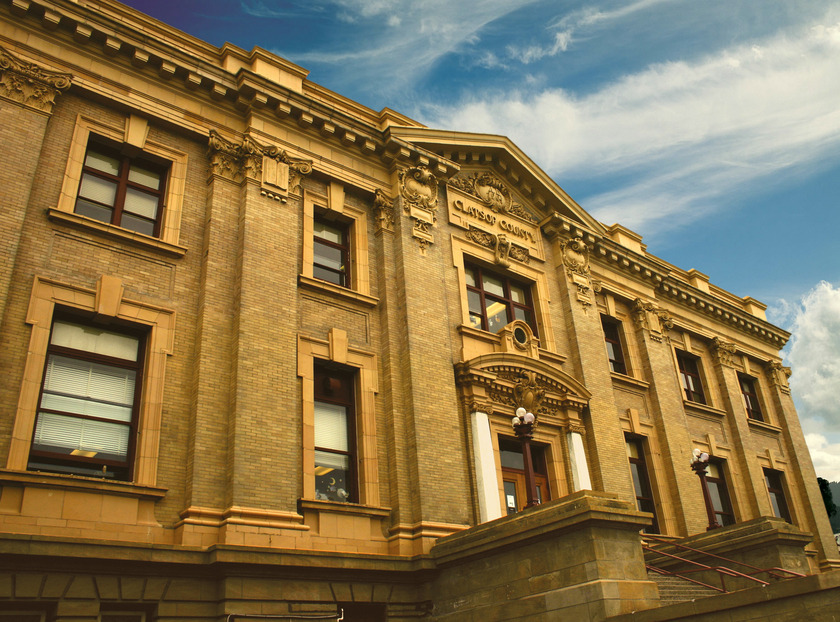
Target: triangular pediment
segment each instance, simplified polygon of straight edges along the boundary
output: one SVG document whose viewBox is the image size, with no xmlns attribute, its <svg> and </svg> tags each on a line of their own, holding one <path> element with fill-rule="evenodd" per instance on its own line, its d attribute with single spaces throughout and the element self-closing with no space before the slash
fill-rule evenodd
<svg viewBox="0 0 840 622">
<path fill-rule="evenodd" d="M 391 135 L 434 153 L 456 164 L 460 169 L 449 181 L 450 186 L 477 197 L 496 210 L 508 205 L 511 215 L 540 222 L 556 212 L 593 233 L 604 235 L 607 229 L 579 205 L 547 174 L 507 137 L 495 135 L 447 131 L 416 127 L 390 127 Z"/>
</svg>

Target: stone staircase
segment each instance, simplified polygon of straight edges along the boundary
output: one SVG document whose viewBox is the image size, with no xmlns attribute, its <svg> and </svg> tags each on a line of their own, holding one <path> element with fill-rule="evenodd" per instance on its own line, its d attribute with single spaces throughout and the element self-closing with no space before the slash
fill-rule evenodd
<svg viewBox="0 0 840 622">
<path fill-rule="evenodd" d="M 669 605 L 682 602 L 691 601 L 716 595 L 720 593 L 715 590 L 696 584 L 684 579 L 671 575 L 663 575 L 656 572 L 648 571 L 649 578 L 657 584 L 659 589 L 661 606 Z"/>
</svg>

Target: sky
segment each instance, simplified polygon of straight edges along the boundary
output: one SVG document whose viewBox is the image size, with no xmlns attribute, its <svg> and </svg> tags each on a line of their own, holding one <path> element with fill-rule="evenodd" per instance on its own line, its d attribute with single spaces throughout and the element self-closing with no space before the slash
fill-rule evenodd
<svg viewBox="0 0 840 622">
<path fill-rule="evenodd" d="M 310 70 L 309 79 L 375 110 L 390 107 L 434 128 L 507 135 L 588 212 L 607 225 L 617 222 L 643 235 L 649 252 L 681 268 L 700 270 L 715 284 L 740 296 L 750 295 L 768 305 L 768 320 L 793 333 L 783 355 L 794 370 L 790 386 L 819 477 L 840 481 L 840 316 L 840 0 L 472 0 L 128 0 L 127 4 L 217 46 L 228 41 L 248 50 L 258 45 Z"/>
</svg>

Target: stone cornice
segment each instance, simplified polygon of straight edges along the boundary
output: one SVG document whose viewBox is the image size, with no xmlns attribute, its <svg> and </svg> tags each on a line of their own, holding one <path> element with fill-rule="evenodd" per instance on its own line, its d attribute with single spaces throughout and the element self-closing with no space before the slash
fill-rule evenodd
<svg viewBox="0 0 840 622">
<path fill-rule="evenodd" d="M 98 54 L 112 62 L 123 62 L 148 79 L 155 79 L 180 86 L 198 96 L 205 96 L 218 104 L 233 107 L 243 115 L 269 115 L 286 122 L 293 121 L 304 131 L 338 143 L 367 157 L 379 158 L 388 166 L 421 164 L 434 169 L 438 177 L 447 178 L 457 172 L 458 166 L 432 152 L 405 141 L 397 141 L 384 133 L 395 120 L 393 112 L 378 113 L 306 80 L 307 70 L 258 48 L 248 52 L 230 44 L 217 48 L 132 9 L 108 0 L 89 0 L 83 5 L 67 0 L 0 0 L 18 20 L 24 21 L 29 29 L 39 26 L 49 32 L 51 37 L 72 42 L 87 54 Z M 81 76 L 74 84 L 82 90 L 89 87 Z M 396 122 L 417 124 L 406 117 L 400 116 Z M 195 127 L 195 131 L 202 134 L 209 128 Z"/>
<path fill-rule="evenodd" d="M 702 291 L 674 275 L 674 268 L 653 256 L 640 254 L 608 238 L 584 228 L 557 213 L 540 224 L 549 237 L 559 235 L 565 238 L 579 237 L 591 247 L 590 260 L 593 267 L 601 265 L 620 272 L 654 289 L 660 298 L 712 318 L 718 323 L 725 324 L 745 334 L 781 349 L 790 337 L 790 333 L 773 325 L 731 302 L 713 294 Z M 593 268 L 593 275 L 597 278 L 598 270 Z M 756 302 L 748 298 L 746 302 Z"/>
</svg>

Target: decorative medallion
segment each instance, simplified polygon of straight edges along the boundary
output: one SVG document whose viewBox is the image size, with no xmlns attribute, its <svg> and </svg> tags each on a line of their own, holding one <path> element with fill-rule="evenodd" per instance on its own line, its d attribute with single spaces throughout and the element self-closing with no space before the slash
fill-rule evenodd
<svg viewBox="0 0 840 622">
<path fill-rule="evenodd" d="M 476 173 L 466 177 L 457 177 L 447 182 L 452 186 L 478 199 L 497 213 L 514 215 L 528 222 L 537 222 L 527 211 L 523 206 L 513 201 L 511 193 L 504 183 L 488 172 Z"/>
<path fill-rule="evenodd" d="M 546 394 L 546 390 L 537 383 L 536 377 L 536 373 L 532 371 L 522 371 L 518 381 L 514 388 L 514 394 L 517 406 L 525 409 L 530 412 L 537 412 Z"/>
<path fill-rule="evenodd" d="M 579 275 L 588 278 L 590 273 L 589 258 L 589 248 L 580 237 L 576 237 L 561 244 L 563 260 L 569 275 Z"/>
<path fill-rule="evenodd" d="M 52 113 L 56 97 L 71 86 L 72 74 L 55 72 L 46 70 L 36 64 L 22 60 L 4 48 L 0 46 L 0 96 L 41 112 Z"/>
<path fill-rule="evenodd" d="M 411 207 L 418 207 L 434 214 L 437 207 L 438 184 L 434 175 L 423 165 L 409 169 L 404 169 L 399 172 L 400 192 L 405 201 L 404 208 L 406 212 L 410 212 Z"/>
</svg>

